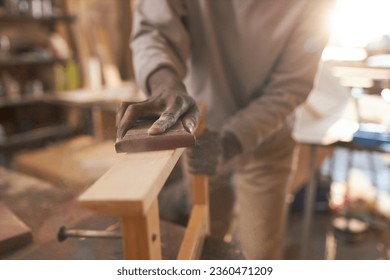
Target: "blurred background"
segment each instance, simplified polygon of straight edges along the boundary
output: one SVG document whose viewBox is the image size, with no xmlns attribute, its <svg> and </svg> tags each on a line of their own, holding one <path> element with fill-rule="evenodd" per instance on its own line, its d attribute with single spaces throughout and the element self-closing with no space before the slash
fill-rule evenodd
<svg viewBox="0 0 390 280">
<path fill-rule="evenodd" d="M 0 259 L 121 259 L 121 243 L 114 241 L 69 240 L 66 247 L 55 239 L 60 225 L 106 228 L 118 222 L 114 219 L 99 216 L 80 207 L 77 202 L 78 195 L 89 187 L 111 167 L 118 156 L 113 149 L 116 134 L 115 121 L 116 107 L 123 101 L 139 101 L 146 98 L 135 84 L 129 44 L 133 12 L 138 2 L 134 0 L 0 0 Z M 296 259 L 304 256 L 308 259 L 390 259 L 390 253 L 390 16 L 390 0 L 336 0 L 336 4 L 328 19 L 330 40 L 322 55 L 324 70 L 317 75 L 317 84 L 306 103 L 298 110 L 294 137 L 301 147 L 297 174 L 290 188 L 289 215 L 286 237 L 286 259 Z M 170 209 L 170 199 L 181 194 L 170 193 L 160 196 L 160 212 L 162 219 L 175 224 L 183 223 L 183 219 Z M 227 236 L 221 243 L 234 248 L 234 238 Z M 313 192 L 307 195 L 311 183 Z"/>
</svg>

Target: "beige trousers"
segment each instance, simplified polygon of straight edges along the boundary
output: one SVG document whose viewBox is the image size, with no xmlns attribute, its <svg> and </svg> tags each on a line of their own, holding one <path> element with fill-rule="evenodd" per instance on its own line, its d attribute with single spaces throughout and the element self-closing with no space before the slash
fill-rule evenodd
<svg viewBox="0 0 390 280">
<path fill-rule="evenodd" d="M 235 197 L 237 214 L 235 221 L 236 234 L 243 253 L 247 259 L 282 259 L 282 254 L 285 219 L 287 206 L 286 201 L 287 186 L 292 174 L 295 143 L 291 136 L 291 130 L 286 126 L 249 154 L 243 156 L 235 166 L 232 181 L 229 176 L 218 176 L 210 179 L 210 205 L 212 234 L 222 237 L 228 228 L 233 206 L 233 197 Z M 228 186 L 232 184 L 233 188 Z"/>
<path fill-rule="evenodd" d="M 245 256 L 249 259 L 282 259 L 282 254 L 286 209 L 287 206 L 286 201 L 287 187 L 292 174 L 295 143 L 291 136 L 291 131 L 286 127 L 274 135 L 255 150 L 252 154 L 248 155 L 242 159 L 236 170 L 234 178 L 238 210 L 238 214 L 237 225 L 239 241 Z"/>
<path fill-rule="evenodd" d="M 222 238 L 229 229 L 234 208 L 236 214 L 234 220 L 234 234 L 238 239 L 242 252 L 247 259 L 282 259 L 282 254 L 285 219 L 287 205 L 286 201 L 287 187 L 292 176 L 295 143 L 291 136 L 291 130 L 287 125 L 260 145 L 252 152 L 242 156 L 234 166 L 233 172 L 212 177 L 209 181 L 210 189 L 210 209 L 211 231 L 212 235 Z M 188 173 L 184 172 L 187 182 L 187 186 L 190 186 L 188 179 Z M 191 203 L 190 194 L 188 194 L 190 205 Z"/>
</svg>

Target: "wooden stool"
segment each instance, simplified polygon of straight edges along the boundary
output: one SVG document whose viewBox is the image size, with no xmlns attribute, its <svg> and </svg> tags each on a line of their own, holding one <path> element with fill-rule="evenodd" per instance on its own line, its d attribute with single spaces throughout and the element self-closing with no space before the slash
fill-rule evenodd
<svg viewBox="0 0 390 280">
<path fill-rule="evenodd" d="M 125 154 L 117 163 L 83 194 L 78 198 L 81 205 L 106 215 L 120 216 L 122 220 L 122 236 L 125 259 L 161 259 L 160 228 L 158 202 L 157 197 L 172 170 L 185 149 L 179 148 L 174 150 L 169 150 L 137 153 Z M 177 259 L 196 259 L 200 257 L 205 238 L 209 233 L 209 204 L 208 177 L 196 175 L 192 179 L 194 201 L 190 217 L 178 255 Z M 202 117 L 195 134 L 200 134 L 205 126 Z"/>
</svg>

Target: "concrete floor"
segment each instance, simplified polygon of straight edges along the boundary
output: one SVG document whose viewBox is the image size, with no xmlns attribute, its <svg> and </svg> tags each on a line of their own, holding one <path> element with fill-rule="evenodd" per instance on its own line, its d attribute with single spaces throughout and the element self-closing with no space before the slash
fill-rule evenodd
<svg viewBox="0 0 390 280">
<path fill-rule="evenodd" d="M 74 190 L 71 192 L 48 182 L 15 172 L 11 172 L 0 168 L 0 198 L 3 203 L 31 228 L 33 235 L 33 243 L 24 247 L 0 256 L 0 259 L 9 259 L 13 260 L 28 259 L 121 259 L 122 255 L 120 240 L 85 239 L 69 239 L 60 244 L 56 239 L 58 230 L 63 225 L 70 227 L 89 229 L 105 229 L 119 222 L 114 218 L 101 216 L 81 208 L 75 199 L 79 192 Z M 367 260 L 384 258 L 381 242 L 374 234 L 370 234 L 360 244 L 346 244 L 341 241 L 337 242 L 336 259 L 358 259 Z M 309 259 L 325 259 L 326 245 L 326 237 L 330 227 L 330 212 L 317 213 L 314 220 L 310 249 Z M 302 230 L 302 215 L 300 211 L 291 211 L 286 236 L 286 259 L 299 259 L 300 247 L 300 238 Z M 165 252 L 166 258 L 174 258 L 174 253 L 178 245 L 165 241 Z M 164 240 L 175 239 L 165 234 L 169 231 L 182 231 L 179 226 L 163 223 L 165 235 Z M 208 252 L 214 252 L 219 246 L 211 240 L 208 245 Z M 221 258 L 218 254 L 209 254 L 206 259 Z M 241 258 L 240 254 L 236 252 L 236 257 Z"/>
</svg>

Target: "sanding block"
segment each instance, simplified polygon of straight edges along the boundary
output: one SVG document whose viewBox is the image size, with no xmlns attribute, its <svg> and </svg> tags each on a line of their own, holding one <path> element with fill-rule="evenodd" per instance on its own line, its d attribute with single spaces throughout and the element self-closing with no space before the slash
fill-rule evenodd
<svg viewBox="0 0 390 280">
<path fill-rule="evenodd" d="M 117 153 L 127 153 L 175 149 L 182 147 L 189 147 L 195 145 L 195 136 L 187 132 L 179 119 L 176 124 L 163 134 L 155 135 L 149 135 L 147 132 L 150 127 L 156 119 L 146 119 L 144 120 L 138 120 L 132 128 L 128 130 L 124 137 L 116 141 L 115 148 Z"/>
</svg>

